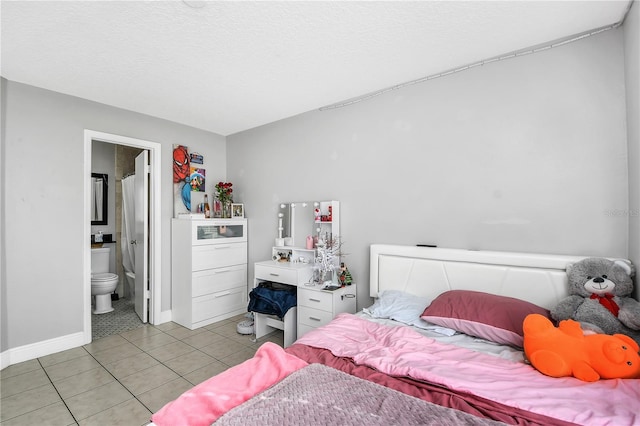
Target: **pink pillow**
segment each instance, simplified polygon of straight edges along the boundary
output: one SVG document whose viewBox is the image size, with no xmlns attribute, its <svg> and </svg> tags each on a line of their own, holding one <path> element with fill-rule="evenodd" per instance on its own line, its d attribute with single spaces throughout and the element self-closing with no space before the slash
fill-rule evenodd
<svg viewBox="0 0 640 426">
<path fill-rule="evenodd" d="M 524 319 L 528 314 L 537 313 L 550 318 L 549 311 L 534 304 L 519 299 L 480 292 L 464 290 L 452 290 L 441 294 L 426 308 L 421 317 L 425 321 L 498 343 L 522 347 L 523 343 L 523 331 L 522 326 Z"/>
</svg>

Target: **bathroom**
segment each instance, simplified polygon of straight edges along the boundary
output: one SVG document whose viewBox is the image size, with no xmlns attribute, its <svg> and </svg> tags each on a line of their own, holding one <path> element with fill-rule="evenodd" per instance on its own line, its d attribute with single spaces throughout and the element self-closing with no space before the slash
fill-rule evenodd
<svg viewBox="0 0 640 426">
<path fill-rule="evenodd" d="M 105 198 L 107 202 L 104 212 L 106 219 L 100 218 L 101 212 L 96 213 L 98 217 L 92 217 L 91 232 L 92 250 L 97 248 L 109 249 L 109 261 L 108 272 L 117 275 L 117 283 L 114 292 L 109 296 L 110 303 L 103 298 L 99 301 L 100 296 L 92 296 L 92 312 L 91 319 L 93 339 L 104 337 L 141 326 L 142 322 L 134 311 L 133 291 L 134 269 L 129 252 L 123 250 L 123 241 L 128 241 L 124 246 L 124 250 L 134 249 L 129 243 L 133 236 L 123 236 L 123 213 L 125 202 L 123 202 L 123 177 L 132 176 L 135 170 L 135 158 L 143 149 L 93 140 L 92 145 L 92 174 L 106 175 Z M 132 210 L 126 216 L 133 225 Z M 127 181 L 132 190 L 132 177 Z M 128 265 L 129 271 L 125 271 L 124 263 Z M 95 180 L 99 183 L 103 180 L 99 177 Z M 92 260 L 94 259 L 93 254 L 98 252 L 92 251 Z M 105 310 L 103 305 L 110 305 Z M 103 240 L 101 244 L 95 240 Z"/>
</svg>

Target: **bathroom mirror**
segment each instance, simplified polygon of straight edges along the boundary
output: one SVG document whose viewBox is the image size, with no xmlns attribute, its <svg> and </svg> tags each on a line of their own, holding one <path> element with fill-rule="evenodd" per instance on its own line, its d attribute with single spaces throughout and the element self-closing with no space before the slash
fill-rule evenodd
<svg viewBox="0 0 640 426">
<path fill-rule="evenodd" d="M 107 225 L 108 197 L 108 174 L 92 173 L 91 178 L 91 225 Z"/>
</svg>

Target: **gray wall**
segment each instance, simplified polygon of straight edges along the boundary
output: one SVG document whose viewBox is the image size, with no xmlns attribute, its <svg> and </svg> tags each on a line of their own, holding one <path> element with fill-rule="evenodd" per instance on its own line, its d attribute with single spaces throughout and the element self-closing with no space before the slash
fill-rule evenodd
<svg viewBox="0 0 640 426">
<path fill-rule="evenodd" d="M 4 194 L 6 186 L 5 161 L 6 156 L 5 151 L 6 94 L 7 80 L 0 77 L 0 234 L 3 234 L 6 228 L 5 213 L 5 209 L 6 203 Z M 7 321 L 6 275 L 6 239 L 0 236 L 0 353 L 4 352 L 8 346 L 7 339 L 8 330 Z"/>
<path fill-rule="evenodd" d="M 6 304 L 3 308 L 3 350 L 10 349 L 83 331 L 83 283 L 82 270 L 83 252 L 90 242 L 83 228 L 84 210 L 83 194 L 84 148 L 84 130 L 87 129 L 157 142 L 162 145 L 162 213 L 162 311 L 169 311 L 171 304 L 171 258 L 170 221 L 173 215 L 172 144 L 183 144 L 204 155 L 208 165 L 207 176 L 213 182 L 226 178 L 226 155 L 225 138 L 219 135 L 160 119 L 9 81 L 2 95 L 6 97 L 6 138 L 3 145 L 6 155 L 3 165 L 6 177 L 3 181 L 7 206 L 3 234 L 8 250 L 6 254 Z"/>
<path fill-rule="evenodd" d="M 629 207 L 628 211 L 629 227 L 629 252 L 628 257 L 636 264 L 635 296 L 640 301 L 640 286 L 639 282 L 640 268 L 640 91 L 638 75 L 640 75 L 640 7 L 635 1 L 624 24 L 625 58 L 625 79 L 627 94 L 627 121 L 629 168 Z"/>
<path fill-rule="evenodd" d="M 609 212 L 628 209 L 627 143 L 626 139 L 623 34 L 620 28 L 548 51 L 491 64 L 396 91 L 347 107 L 326 111 L 314 111 L 237 134 L 228 137 L 228 177 L 240 190 L 239 198 L 248 205 L 251 262 L 267 259 L 276 234 L 275 205 L 283 201 L 335 199 L 341 201 L 341 231 L 348 265 L 359 287 L 359 308 L 368 305 L 368 250 L 371 243 L 415 244 L 428 242 L 443 247 L 625 257 L 628 250 L 628 219 Z"/>
</svg>

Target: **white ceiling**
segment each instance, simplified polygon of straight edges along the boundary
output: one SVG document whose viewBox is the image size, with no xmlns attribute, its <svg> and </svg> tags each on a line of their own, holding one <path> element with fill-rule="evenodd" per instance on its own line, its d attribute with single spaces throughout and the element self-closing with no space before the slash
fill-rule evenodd
<svg viewBox="0 0 640 426">
<path fill-rule="evenodd" d="M 42 2 L 1 0 L 1 75 L 8 79 L 142 113 L 227 135 L 467 64 L 620 22 L 629 4 L 628 0 L 582 1 L 386 1 L 229 2 L 207 1 L 54 1 Z"/>
</svg>

